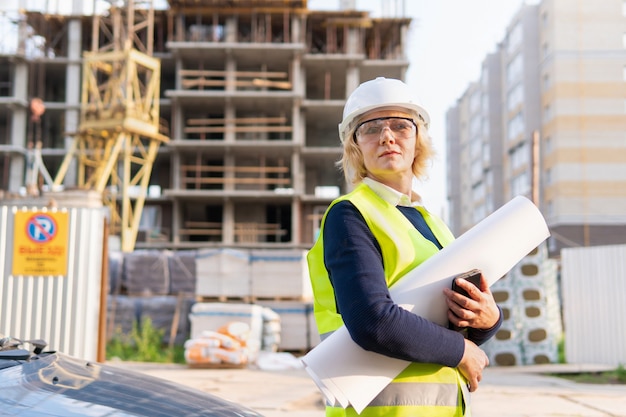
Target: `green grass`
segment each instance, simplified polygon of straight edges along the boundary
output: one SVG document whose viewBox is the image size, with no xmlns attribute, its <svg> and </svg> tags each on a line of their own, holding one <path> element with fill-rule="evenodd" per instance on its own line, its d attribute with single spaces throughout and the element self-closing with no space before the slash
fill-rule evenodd
<svg viewBox="0 0 626 417">
<path fill-rule="evenodd" d="M 626 384 L 626 370 L 623 365 L 620 364 L 617 369 L 610 371 L 579 373 L 571 373 L 551 374 L 554 376 L 569 380 L 577 383 L 598 384 Z"/>
<path fill-rule="evenodd" d="M 626 369 L 621 363 L 615 370 L 598 372 L 568 373 L 551 374 L 551 375 L 579 383 L 596 384 L 626 384 Z M 565 340 L 563 335 L 558 344 L 558 363 L 566 363 L 565 352 Z"/>
<path fill-rule="evenodd" d="M 174 346 L 171 348 L 163 344 L 163 330 L 156 329 L 149 318 L 145 318 L 140 324 L 135 323 L 130 334 L 123 334 L 120 329 L 116 329 L 106 348 L 106 359 L 110 360 L 115 358 L 126 361 L 150 362 L 165 363 L 185 363 L 183 346 Z"/>
</svg>

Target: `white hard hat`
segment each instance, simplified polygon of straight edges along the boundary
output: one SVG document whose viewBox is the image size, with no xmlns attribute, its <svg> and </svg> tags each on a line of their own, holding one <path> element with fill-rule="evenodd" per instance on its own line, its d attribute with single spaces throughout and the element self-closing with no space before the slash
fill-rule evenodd
<svg viewBox="0 0 626 417">
<path fill-rule="evenodd" d="M 427 128 L 430 120 L 430 119 L 427 111 L 419 104 L 419 100 L 412 95 L 408 86 L 400 80 L 381 77 L 376 78 L 376 79 L 364 82 L 357 87 L 348 98 L 344 107 L 342 122 L 338 125 L 341 143 L 350 136 L 354 128 L 354 122 L 362 115 L 372 110 L 387 108 L 398 108 L 402 110 L 408 110 L 415 113 L 415 117 L 422 119 Z"/>
</svg>

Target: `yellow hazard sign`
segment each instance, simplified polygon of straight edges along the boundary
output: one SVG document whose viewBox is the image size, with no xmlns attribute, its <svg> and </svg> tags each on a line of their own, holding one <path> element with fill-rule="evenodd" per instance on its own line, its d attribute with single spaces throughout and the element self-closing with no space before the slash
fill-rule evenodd
<svg viewBox="0 0 626 417">
<path fill-rule="evenodd" d="M 68 250 L 68 212 L 16 212 L 14 219 L 14 250 L 12 266 L 12 275 L 17 276 L 23 275 L 32 276 L 67 276 Z"/>
</svg>

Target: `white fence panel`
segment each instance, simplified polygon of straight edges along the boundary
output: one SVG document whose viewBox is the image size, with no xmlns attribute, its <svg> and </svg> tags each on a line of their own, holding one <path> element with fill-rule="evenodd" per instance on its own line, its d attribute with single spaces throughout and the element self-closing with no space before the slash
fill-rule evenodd
<svg viewBox="0 0 626 417">
<path fill-rule="evenodd" d="M 0 334 L 25 340 L 32 339 L 44 339 L 48 344 L 46 349 L 59 351 L 88 360 L 97 360 L 100 308 L 100 298 L 102 278 L 102 262 L 104 223 L 104 211 L 96 208 L 62 208 L 50 210 L 50 213 L 63 212 L 68 213 L 67 242 L 63 242 L 67 252 L 67 271 L 65 275 L 14 275 L 13 263 L 16 256 L 14 239 L 16 235 L 14 225 L 16 213 L 22 211 L 37 213 L 48 209 L 39 207 L 21 207 L 2 204 L 0 208 Z"/>
<path fill-rule="evenodd" d="M 592 247 L 562 249 L 562 298 L 565 335 L 565 354 L 567 363 L 585 364 L 594 363 L 615 366 L 626 365 L 626 327 L 622 319 L 626 316 L 626 245 L 612 245 Z"/>
</svg>

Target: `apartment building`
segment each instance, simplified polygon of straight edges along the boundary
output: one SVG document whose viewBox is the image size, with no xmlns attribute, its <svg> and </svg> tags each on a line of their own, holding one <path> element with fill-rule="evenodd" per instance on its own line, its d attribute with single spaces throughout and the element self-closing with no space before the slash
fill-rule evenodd
<svg viewBox="0 0 626 417">
<path fill-rule="evenodd" d="M 515 195 L 526 195 L 536 201 L 547 221 L 552 233 L 549 243 L 550 256 L 558 256 L 560 248 L 624 243 L 626 234 L 626 147 L 623 136 L 626 129 L 625 91 L 626 87 L 626 11 L 622 0 L 568 2 L 564 0 L 545 0 L 537 4 L 524 4 L 512 19 L 497 50 L 485 58 L 480 80 L 468 86 L 466 92 L 448 112 L 448 150 L 454 159 L 449 159 L 449 200 L 451 204 L 451 224 L 456 233 L 461 233 Z"/>
<path fill-rule="evenodd" d="M 547 363 L 559 361 L 559 346 L 564 339 L 561 311 L 580 308 L 561 303 L 560 279 L 564 282 L 572 277 L 561 276 L 559 262 L 562 248 L 626 243 L 626 143 L 623 138 L 626 127 L 626 71 L 626 11 L 623 0 L 591 1 L 544 0 L 536 4 L 524 4 L 512 18 L 501 41 L 494 52 L 485 58 L 480 79 L 470 85 L 447 114 L 450 223 L 455 233 L 462 233 L 516 195 L 524 195 L 532 199 L 541 210 L 551 231 L 551 237 L 525 258 L 491 289 L 504 314 L 503 326 L 495 336 L 483 346 L 492 364 L 503 365 Z"/>
<path fill-rule="evenodd" d="M 160 146 L 153 166 L 135 248 L 152 249 L 188 249 L 217 247 L 308 249 L 314 241 L 321 215 L 332 199 L 348 189 L 334 163 L 341 157 L 337 129 L 346 96 L 361 82 L 380 76 L 404 79 L 409 64 L 404 49 L 411 20 L 401 16 L 379 17 L 351 8 L 329 11 L 308 9 L 306 1 L 253 0 L 233 2 L 222 0 L 197 1 L 171 0 L 164 9 L 155 10 L 150 29 L 143 32 L 143 41 L 152 43 L 152 56 L 160 60 L 159 133 L 170 140 Z M 16 196 L 25 185 L 25 177 L 33 147 L 40 142 L 43 165 L 53 178 L 58 171 L 81 123 L 81 75 L 85 52 L 101 48 L 104 37 L 98 36 L 99 22 L 113 15 L 106 10 L 99 11 L 80 2 L 73 2 L 70 13 L 30 10 L 7 17 L 5 28 L 12 25 L 19 37 L 14 44 L 0 48 L 0 189 L 5 198 Z M 77 173 L 69 170 L 64 187 L 71 187 Z M 135 14 L 149 1 L 130 1 Z"/>
</svg>

